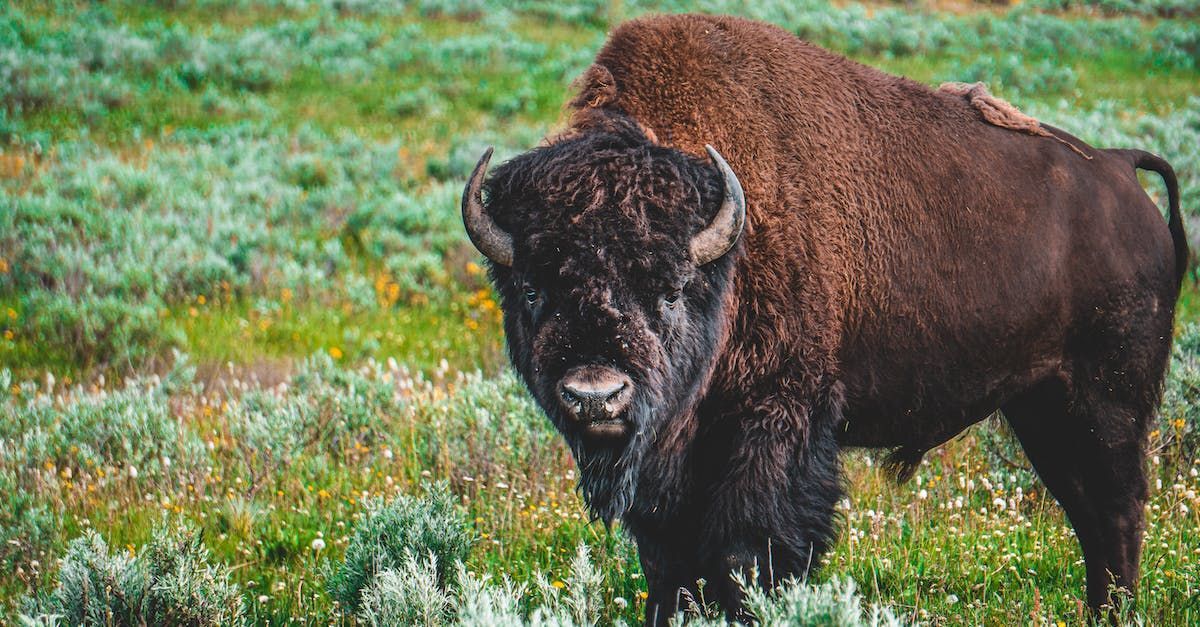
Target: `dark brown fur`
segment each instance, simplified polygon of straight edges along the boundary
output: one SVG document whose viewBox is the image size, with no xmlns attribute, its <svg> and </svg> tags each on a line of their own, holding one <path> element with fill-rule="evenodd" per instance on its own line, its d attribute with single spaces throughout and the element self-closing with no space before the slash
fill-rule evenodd
<svg viewBox="0 0 1200 627">
<path fill-rule="evenodd" d="M 1046 137 L 994 126 L 961 94 L 940 92 L 847 60 L 768 25 L 729 17 L 673 16 L 639 19 L 618 28 L 578 84 L 570 127 L 546 145 L 499 168 L 488 184 L 489 210 L 517 244 L 514 268 L 494 267 L 514 363 L 577 453 L 590 506 L 604 518 L 621 517 L 637 539 L 650 588 L 649 623 L 673 613 L 678 593 L 705 577 L 728 610 L 736 612 L 741 600 L 728 572 L 758 564 L 762 583 L 805 572 L 833 538 L 833 504 L 839 493 L 837 452 L 840 446 L 887 447 L 901 471 L 916 464 L 925 452 L 1001 408 L 1046 484 L 1066 509 L 1085 551 L 1090 605 L 1105 604 L 1109 582 L 1132 588 L 1137 581 L 1145 487 L 1144 436 L 1159 399 L 1185 248 L 1170 166 L 1145 152 L 1097 150 L 1054 128 Z M 576 360 L 620 365 L 642 388 L 638 436 L 623 450 L 599 450 L 582 441 L 559 419 L 549 384 Z M 712 217 L 721 181 L 702 158 L 707 143 L 725 156 L 746 190 L 747 224 L 738 246 L 724 258 L 699 269 L 686 263 L 687 239 Z M 1171 229 L 1137 182 L 1134 166 L 1159 170 L 1172 188 Z M 649 298 L 677 284 L 686 284 L 687 321 L 674 321 Z M 524 284 L 537 285 L 541 305 L 520 302 Z"/>
</svg>

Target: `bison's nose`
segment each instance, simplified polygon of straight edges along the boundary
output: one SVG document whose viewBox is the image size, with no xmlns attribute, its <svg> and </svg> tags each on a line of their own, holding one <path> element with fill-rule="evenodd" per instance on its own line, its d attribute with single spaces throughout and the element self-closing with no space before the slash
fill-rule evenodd
<svg viewBox="0 0 1200 627">
<path fill-rule="evenodd" d="M 565 407 L 574 419 L 584 422 L 591 422 L 612 420 L 620 416 L 629 403 L 632 396 L 632 382 L 629 377 L 611 368 L 591 366 L 573 368 L 559 383 L 559 393 Z"/>
</svg>

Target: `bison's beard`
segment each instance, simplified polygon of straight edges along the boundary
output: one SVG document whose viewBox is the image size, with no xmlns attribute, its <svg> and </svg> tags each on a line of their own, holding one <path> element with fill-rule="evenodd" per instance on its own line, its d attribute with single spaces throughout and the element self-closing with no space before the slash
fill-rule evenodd
<svg viewBox="0 0 1200 627">
<path fill-rule="evenodd" d="M 616 445 L 600 445 L 591 443 L 577 435 L 569 438 L 569 444 L 580 470 L 579 488 L 590 510 L 595 517 L 609 524 L 629 510 L 635 499 L 640 469 L 653 438 L 657 400 L 644 398 L 635 401 L 629 409 L 633 427 L 630 435 L 624 443 Z"/>
<path fill-rule="evenodd" d="M 683 386 L 672 385 L 674 372 L 648 369 L 633 375 L 638 392 L 627 411 L 631 427 L 630 434 L 625 441 L 617 443 L 591 442 L 577 433 L 566 437 L 580 471 L 579 488 L 590 511 L 597 518 L 609 524 L 625 515 L 637 503 L 640 476 L 644 467 L 657 465 L 648 461 L 655 449 L 655 444 L 665 424 L 691 396 L 692 389 L 679 398 L 663 391 L 679 390 Z"/>
</svg>

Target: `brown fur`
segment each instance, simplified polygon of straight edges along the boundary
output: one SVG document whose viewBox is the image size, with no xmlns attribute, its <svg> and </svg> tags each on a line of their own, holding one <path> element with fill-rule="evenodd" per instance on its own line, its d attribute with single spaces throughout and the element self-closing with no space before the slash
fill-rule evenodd
<svg viewBox="0 0 1200 627">
<path fill-rule="evenodd" d="M 926 451 L 1002 408 L 1034 464 L 1075 525 L 1087 560 L 1089 602 L 1096 608 L 1108 600 L 1107 584 L 1135 586 L 1146 485 L 1141 466 L 1145 431 L 1156 406 L 1169 347 L 1179 263 L 1187 254 L 1175 195 L 1170 230 L 1138 184 L 1133 167 L 1152 167 L 1174 184 L 1167 165 L 1145 153 L 1102 151 L 1039 123 L 976 88 L 937 90 L 854 63 L 772 26 L 735 18 L 688 15 L 639 19 L 619 27 L 578 82 L 569 127 L 529 162 L 547 169 L 557 145 L 574 164 L 588 158 L 578 143 L 587 138 L 629 137 L 701 158 L 710 143 L 728 160 L 746 192 L 747 222 L 729 274 L 711 269 L 706 285 L 723 304 L 713 351 L 690 402 L 661 420 L 639 459 L 636 495 L 619 513 L 637 538 L 650 588 L 649 623 L 672 612 L 677 591 L 704 576 L 731 612 L 741 603 L 728 571 L 774 563 L 774 577 L 805 572 L 831 538 L 832 503 L 838 491 L 837 446 L 890 447 L 901 468 L 912 468 Z M 546 255 L 536 262 L 579 284 L 597 248 L 572 244 L 601 241 L 632 257 L 666 243 L 617 248 L 617 237 L 655 241 L 646 229 L 696 224 L 697 216 L 681 214 L 662 226 L 626 220 L 601 191 L 617 186 L 635 199 L 634 181 L 572 175 L 521 194 L 523 162 L 519 158 L 491 184 L 497 220 L 518 240 L 516 269 L 493 273 L 505 297 L 510 348 L 527 381 L 538 378 L 538 351 L 551 351 L 555 340 L 518 316 L 519 276 L 532 276 L 521 255 Z M 528 234 L 563 227 L 535 198 L 563 198 L 558 207 L 597 194 L 584 215 L 607 216 L 588 235 Z M 682 182 L 652 181 L 680 199 L 715 195 L 688 167 L 676 165 Z M 613 269 L 610 281 L 640 281 L 640 275 Z M 587 333 L 561 330 L 560 336 L 582 344 Z M 663 363 L 633 348 L 634 363 Z M 649 336 L 647 346 L 661 353 L 668 344 Z M 596 268 L 618 268 L 611 259 L 595 258 Z M 610 293 L 598 286 L 579 302 Z M 646 314 L 621 319 L 640 325 Z M 699 203 L 679 211 L 708 211 Z"/>
</svg>

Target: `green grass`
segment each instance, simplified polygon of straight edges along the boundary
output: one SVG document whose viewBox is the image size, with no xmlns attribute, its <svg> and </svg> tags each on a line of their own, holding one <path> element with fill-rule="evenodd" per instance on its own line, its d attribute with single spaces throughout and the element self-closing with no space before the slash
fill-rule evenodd
<svg viewBox="0 0 1200 627">
<path fill-rule="evenodd" d="M 183 350 L 200 363 L 225 364 L 249 364 L 257 360 L 293 360 L 321 352 L 330 354 L 343 363 L 356 363 L 368 358 L 384 361 L 390 358 L 417 371 L 432 371 L 436 369 L 497 371 L 502 364 L 498 314 L 489 298 L 488 310 L 464 300 L 438 305 L 412 305 L 366 309 L 310 303 L 295 305 L 286 304 L 275 310 L 262 312 L 244 303 L 213 307 L 193 306 L 172 312 L 169 318 L 185 332 L 187 340 Z"/>
</svg>

